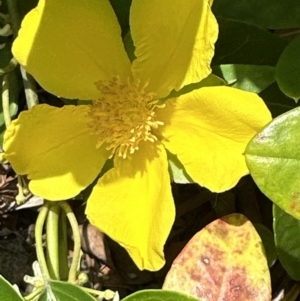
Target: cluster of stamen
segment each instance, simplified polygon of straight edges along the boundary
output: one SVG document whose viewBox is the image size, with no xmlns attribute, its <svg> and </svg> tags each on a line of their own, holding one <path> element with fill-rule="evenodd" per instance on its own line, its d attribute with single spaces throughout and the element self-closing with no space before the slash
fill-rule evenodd
<svg viewBox="0 0 300 301">
<path fill-rule="evenodd" d="M 133 154 L 138 148 L 139 141 L 148 141 L 153 142 L 157 140 L 156 136 L 152 133 L 152 129 L 156 129 L 160 125 L 164 123 L 155 120 L 155 109 L 163 107 L 163 105 L 159 105 L 155 93 L 149 93 L 145 91 L 146 86 L 140 87 L 139 82 L 121 81 L 119 77 L 115 77 L 108 81 L 100 81 L 95 84 L 101 93 L 100 98 L 94 101 L 91 107 L 90 114 L 92 118 L 91 126 L 93 130 L 99 137 L 99 141 L 97 147 L 101 146 L 104 141 L 108 144 L 107 149 L 111 151 L 111 157 L 115 154 L 124 158 L 129 154 Z"/>
</svg>

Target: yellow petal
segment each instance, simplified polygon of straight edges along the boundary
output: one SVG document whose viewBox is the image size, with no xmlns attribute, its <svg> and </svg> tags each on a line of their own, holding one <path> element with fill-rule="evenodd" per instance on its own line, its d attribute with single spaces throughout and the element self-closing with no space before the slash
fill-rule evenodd
<svg viewBox="0 0 300 301">
<path fill-rule="evenodd" d="M 140 149 L 130 157 L 126 159 L 119 158 L 115 159 L 115 167 L 109 171 L 102 177 L 94 188 L 87 204 L 86 213 L 91 223 L 116 241 L 127 250 L 133 260 L 140 269 L 157 270 L 161 268 L 164 264 L 164 257 L 163 248 L 172 225 L 174 221 L 175 213 L 174 205 L 171 190 L 166 153 L 161 144 L 147 143 L 143 142 L 139 144 Z"/>
<path fill-rule="evenodd" d="M 214 44 L 217 38 L 218 29 L 216 20 L 211 11 L 210 4 L 207 0 L 179 0 L 175 1 L 171 0 L 133 0 L 132 3 L 130 21 L 132 37 L 136 48 L 135 53 L 137 58 L 133 63 L 132 70 L 135 78 L 140 79 L 142 83 L 149 81 L 148 89 L 157 93 L 159 97 L 165 96 L 173 89 L 178 90 L 188 84 L 198 82 L 210 73 L 210 63 L 214 53 Z"/>
<path fill-rule="evenodd" d="M 171 153 L 176 154 L 185 167 L 187 172 L 195 182 L 215 192 L 221 192 L 233 187 L 243 175 L 248 173 L 243 153 L 248 142 L 265 124 L 271 120 L 271 115 L 264 103 L 256 94 L 228 87 L 209 87 L 195 90 L 176 99 L 168 100 L 164 109 L 158 110 L 158 119 L 166 123 L 161 129 L 163 138 L 162 142 Z"/>
<path fill-rule="evenodd" d="M 17 60 L 33 75 L 43 88 L 54 94 L 69 98 L 94 99 L 98 97 L 99 93 L 94 83 L 99 80 L 105 80 L 119 74 L 121 78 L 130 74 L 130 64 L 124 49 L 121 38 L 121 31 L 116 17 L 110 5 L 108 0 L 90 0 L 86 1 L 72 0 L 40 0 L 37 7 L 29 13 L 25 18 L 18 36 L 13 45 L 13 53 Z"/>
<path fill-rule="evenodd" d="M 87 124 L 87 112 L 88 106 L 66 106 L 62 108 L 57 108 L 46 105 L 37 105 L 28 111 L 22 112 L 17 120 L 13 121 L 5 133 L 4 138 L 4 144 L 5 156 L 17 173 L 22 175 L 27 174 L 30 180 L 29 189 L 35 194 L 50 200 L 61 200 L 76 196 L 80 191 L 86 187 L 93 181 L 100 171 L 105 161 L 108 156 L 107 151 L 102 148 L 96 149 L 97 138 L 91 134 L 90 129 Z"/>
</svg>

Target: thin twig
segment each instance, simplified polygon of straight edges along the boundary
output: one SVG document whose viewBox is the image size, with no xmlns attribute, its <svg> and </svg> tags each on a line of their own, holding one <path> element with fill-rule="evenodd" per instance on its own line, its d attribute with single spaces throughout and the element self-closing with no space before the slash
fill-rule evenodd
<svg viewBox="0 0 300 301">
<path fill-rule="evenodd" d="M 7 0 L 7 6 L 10 18 L 11 26 L 14 38 L 16 38 L 21 24 L 21 20 L 18 9 L 18 0 Z"/>
</svg>

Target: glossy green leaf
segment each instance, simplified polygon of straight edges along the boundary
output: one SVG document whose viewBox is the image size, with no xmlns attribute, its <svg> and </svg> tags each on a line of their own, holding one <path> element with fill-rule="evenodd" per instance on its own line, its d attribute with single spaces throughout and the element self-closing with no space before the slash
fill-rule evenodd
<svg viewBox="0 0 300 301">
<path fill-rule="evenodd" d="M 274 236 L 273 232 L 263 225 L 258 223 L 257 223 L 255 224 L 254 225 L 256 230 L 260 236 L 261 239 L 263 243 L 266 254 L 268 265 L 270 267 L 274 264 L 277 258 L 277 250 L 275 245 Z"/>
<path fill-rule="evenodd" d="M 269 272 L 264 250 L 260 237 L 251 223 L 246 217 L 241 214 L 232 214 L 218 219 L 208 225 L 195 235 L 188 243 L 174 261 L 166 277 L 163 285 L 163 289 L 170 289 L 179 291 L 196 297 L 201 298 L 205 301 L 232 300 L 255 301 L 262 301 L 271 300 L 271 285 Z"/>
<path fill-rule="evenodd" d="M 252 23 L 265 28 L 275 29 L 299 27 L 300 25 L 300 6 L 298 0 L 249 0 L 214 0 L 213 5 L 213 12 L 218 16 L 226 17 L 227 18 Z"/>
<path fill-rule="evenodd" d="M 279 86 L 282 91 L 288 96 L 292 98 L 297 102 L 300 97 L 300 40 L 300 36 L 290 42 L 284 50 L 282 54 L 279 59 L 278 63 L 276 67 L 276 78 Z"/>
<path fill-rule="evenodd" d="M 0 300 L 3 301 L 23 301 L 23 297 L 22 299 L 21 297 L 13 287 L 1 274 L 0 277 Z"/>
<path fill-rule="evenodd" d="M 270 85 L 275 81 L 275 68 L 271 66 L 251 65 L 230 64 L 213 66 L 213 73 L 221 77 L 231 86 L 239 89 L 256 93 L 260 93 L 262 91 Z"/>
<path fill-rule="evenodd" d="M 43 293 L 38 300 L 41 301 L 50 301 L 48 300 L 55 301 L 96 301 L 96 298 L 87 293 L 81 288 L 75 285 L 66 282 L 58 281 L 50 280 L 52 281 L 49 281 L 46 289 Z"/>
<path fill-rule="evenodd" d="M 300 219 L 300 175 L 299 171 L 300 165 L 300 160 L 299 145 L 300 133 L 299 129 L 300 123 L 300 107 L 279 116 L 263 129 L 251 140 L 247 146 L 245 153 L 247 165 L 254 180 L 261 190 L 267 196 L 276 204 L 284 210 L 296 218 Z"/>
<path fill-rule="evenodd" d="M 278 207 L 279 206 L 274 205 L 273 212 L 274 222 L 273 226 L 275 235 L 275 241 L 277 249 L 279 259 L 282 265 L 291 277 L 296 280 L 300 280 L 300 237 L 299 233 L 300 225 L 300 221 L 294 218 Z"/>
<path fill-rule="evenodd" d="M 123 299 L 121 300 L 124 301 L 176 301 L 201 301 L 201 299 L 195 298 L 191 296 L 178 292 L 166 290 L 152 289 L 154 290 L 142 290 L 134 293 L 130 295 Z"/>
<path fill-rule="evenodd" d="M 300 220 L 300 154 L 299 150 L 300 132 L 300 107 L 299 107 L 279 116 L 257 134 L 248 144 L 245 151 L 246 162 L 250 172 L 254 180 L 263 193 L 284 210 Z"/>
<path fill-rule="evenodd" d="M 215 54 L 212 62 L 212 66 L 227 64 L 267 65 L 276 66 L 278 60 L 281 54 L 288 42 L 280 38 L 275 34 L 254 25 L 242 22 L 221 18 L 217 18 L 219 26 L 219 35 L 215 47 Z"/>
<path fill-rule="evenodd" d="M 272 114 L 273 118 L 274 118 L 284 113 L 297 107 L 297 105 L 294 100 L 293 100 L 285 95 L 279 88 L 277 82 L 275 82 L 272 84 L 260 93 L 259 95 L 264 101 L 268 107 Z"/>
</svg>

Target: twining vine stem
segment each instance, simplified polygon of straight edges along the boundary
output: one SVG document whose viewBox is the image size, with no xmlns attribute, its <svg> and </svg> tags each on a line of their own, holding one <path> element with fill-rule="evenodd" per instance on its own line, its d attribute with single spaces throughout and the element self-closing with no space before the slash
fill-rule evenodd
<svg viewBox="0 0 300 301">
<path fill-rule="evenodd" d="M 20 68 L 24 86 L 25 94 L 26 99 L 28 108 L 30 108 L 39 103 L 38 98 L 36 91 L 36 85 L 35 81 L 31 75 L 27 73 L 25 69 L 21 66 Z M 14 0 L 7 0 L 7 4 L 9 15 L 10 17 L 12 30 L 14 38 L 16 38 L 21 24 L 21 19 L 18 8 L 18 2 L 20 1 Z"/>
<path fill-rule="evenodd" d="M 78 223 L 74 214 L 71 208 L 67 203 L 68 202 L 60 202 L 59 205 L 64 211 L 65 212 L 71 226 L 73 234 L 74 245 L 73 256 L 71 266 L 69 272 L 68 282 L 72 283 L 76 283 L 77 279 L 77 271 L 80 259 L 81 243 L 79 228 Z"/>
<path fill-rule="evenodd" d="M 49 280 L 50 278 L 49 272 L 48 270 L 46 261 L 43 248 L 42 236 L 43 234 L 43 227 L 49 211 L 50 205 L 48 202 L 45 202 L 38 216 L 36 223 L 35 229 L 35 233 L 36 249 L 37 259 L 40 265 L 43 277 L 45 281 Z"/>
<path fill-rule="evenodd" d="M 59 267 L 60 269 L 59 258 L 59 226 L 60 208 L 56 202 L 52 202 L 52 205 L 50 205 L 46 222 L 46 247 L 47 245 L 46 259 L 48 270 L 49 270 L 50 278 L 56 280 L 60 280 L 60 272 Z M 67 241 L 63 243 L 67 244 Z"/>
</svg>

